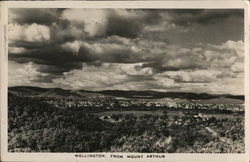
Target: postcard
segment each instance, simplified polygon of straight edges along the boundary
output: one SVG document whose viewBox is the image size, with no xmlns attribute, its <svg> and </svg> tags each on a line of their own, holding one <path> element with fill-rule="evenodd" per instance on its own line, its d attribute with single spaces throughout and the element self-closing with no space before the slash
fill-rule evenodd
<svg viewBox="0 0 250 162">
<path fill-rule="evenodd" d="M 8 161 L 175 161 L 179 162 L 184 160 L 190 162 L 206 161 L 249 162 L 249 28 L 248 3 L 243 1 L 98 1 L 71 1 L 1 2 L 1 142 L 1 161 Z"/>
</svg>

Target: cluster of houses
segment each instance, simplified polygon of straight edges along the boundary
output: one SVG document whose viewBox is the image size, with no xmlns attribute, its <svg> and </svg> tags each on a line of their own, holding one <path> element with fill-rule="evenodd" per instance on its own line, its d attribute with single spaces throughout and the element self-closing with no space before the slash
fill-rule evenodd
<svg viewBox="0 0 250 162">
<path fill-rule="evenodd" d="M 164 102 L 156 100 L 146 99 L 118 99 L 120 100 L 114 99 L 102 99 L 96 100 L 98 99 L 88 100 L 73 100 L 59 99 L 61 98 L 55 99 L 51 99 L 46 100 L 46 102 L 56 107 L 61 108 L 72 108 L 70 107 L 79 108 L 97 108 L 114 109 L 118 109 L 131 107 L 142 108 L 169 108 L 173 109 L 202 110 L 228 110 L 234 112 L 243 112 L 244 110 L 244 104 L 214 104 L 196 103 L 194 102 L 184 103 L 172 101 L 166 101 Z"/>
</svg>

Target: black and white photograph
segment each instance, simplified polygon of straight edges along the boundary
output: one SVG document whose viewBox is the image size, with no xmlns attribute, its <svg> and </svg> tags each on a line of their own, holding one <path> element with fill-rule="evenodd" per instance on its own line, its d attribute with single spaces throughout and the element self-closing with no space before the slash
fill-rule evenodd
<svg viewBox="0 0 250 162">
<path fill-rule="evenodd" d="M 244 33 L 245 19 L 245 10 L 240 8 L 114 8 L 34 8 L 8 8 L 8 49 L 7 126 L 7 149 L 9 153 L 157 153 L 244 154 L 246 150 L 245 135 L 245 37 Z"/>
</svg>

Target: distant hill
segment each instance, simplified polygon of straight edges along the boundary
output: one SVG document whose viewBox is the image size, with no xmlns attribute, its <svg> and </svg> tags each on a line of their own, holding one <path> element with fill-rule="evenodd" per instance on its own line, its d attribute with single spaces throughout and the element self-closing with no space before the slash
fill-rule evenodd
<svg viewBox="0 0 250 162">
<path fill-rule="evenodd" d="M 244 103 L 244 100 L 231 98 L 219 97 L 220 98 L 216 98 L 205 100 L 196 101 L 199 103 L 208 104 L 240 104 Z"/>
<path fill-rule="evenodd" d="M 8 90 L 8 95 L 11 96 L 15 95 L 28 96 L 44 97 L 63 98 L 83 98 L 87 99 L 96 98 L 108 98 L 109 96 L 97 92 L 81 90 L 69 90 L 58 88 L 42 88 L 36 87 L 22 86 L 18 86 L 16 87 L 9 87 Z"/>
<path fill-rule="evenodd" d="M 219 94 L 221 95 L 214 94 L 200 93 L 178 92 L 167 92 L 145 91 L 131 91 L 113 90 L 97 91 L 75 90 L 69 90 L 58 88 L 44 88 L 24 86 L 20 86 L 16 87 L 9 87 L 8 95 L 36 96 L 39 97 L 45 97 L 68 98 L 83 98 L 87 99 L 96 98 L 122 98 L 145 99 L 163 99 L 163 100 L 167 98 L 182 101 L 188 102 L 192 100 L 203 103 L 243 103 L 244 99 L 244 96 L 236 96 L 228 94 Z"/>
<path fill-rule="evenodd" d="M 49 90 L 39 95 L 39 96 L 44 97 L 50 97 L 63 98 L 67 97 L 68 98 L 81 98 L 82 96 L 73 92 L 69 91 L 70 90 L 66 90 L 59 88 L 52 88 L 54 89 L 49 89 Z"/>
<path fill-rule="evenodd" d="M 19 95 L 18 94 L 26 96 L 35 95 L 40 95 L 40 94 L 45 92 L 49 90 L 48 88 L 33 87 L 31 86 L 17 86 L 15 87 L 10 87 L 8 88 L 8 92 L 11 94 L 15 94 Z"/>
<path fill-rule="evenodd" d="M 154 99 L 169 98 L 176 98 L 192 100 L 205 100 L 217 98 L 221 97 L 238 99 L 240 100 L 244 100 L 244 96 L 236 96 L 229 94 L 219 94 L 221 95 L 213 94 L 202 93 L 184 92 L 165 92 L 147 91 L 131 91 L 113 90 L 107 90 L 105 91 L 99 91 L 99 93 L 112 96 L 130 98 Z"/>
<path fill-rule="evenodd" d="M 98 92 L 89 91 L 81 90 L 77 90 L 79 91 L 74 91 L 74 93 L 80 95 L 81 97 L 88 98 L 106 98 L 110 97 L 110 96 L 98 93 Z"/>
</svg>

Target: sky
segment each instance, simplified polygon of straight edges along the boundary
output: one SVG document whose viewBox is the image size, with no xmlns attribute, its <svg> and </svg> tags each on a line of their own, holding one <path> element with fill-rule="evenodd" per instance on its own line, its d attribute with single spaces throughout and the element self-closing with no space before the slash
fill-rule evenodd
<svg viewBox="0 0 250 162">
<path fill-rule="evenodd" d="M 68 89 L 81 89 L 97 91 L 102 90 L 148 90 L 168 92 L 189 92 L 223 94 L 244 94 L 244 15 L 243 10 L 237 9 L 55 9 L 23 8 L 21 9 L 9 9 L 8 20 L 9 57 L 8 72 L 9 86 L 23 86 L 56 87 Z"/>
</svg>

